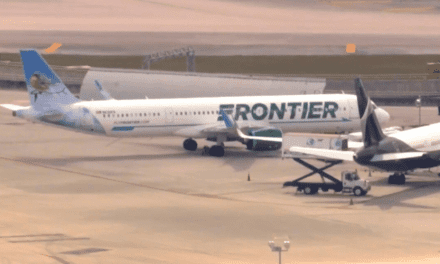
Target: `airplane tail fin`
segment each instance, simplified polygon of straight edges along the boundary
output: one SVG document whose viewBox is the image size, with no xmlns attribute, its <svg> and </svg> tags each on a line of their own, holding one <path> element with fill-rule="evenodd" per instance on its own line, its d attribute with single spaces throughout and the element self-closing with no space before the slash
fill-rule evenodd
<svg viewBox="0 0 440 264">
<path fill-rule="evenodd" d="M 68 89 L 57 75 L 51 68 L 40 54 L 35 49 L 26 49 L 24 50 L 20 50 L 20 54 L 23 66 L 24 75 L 29 95 L 30 104 L 36 111 L 45 111 L 55 109 L 62 106 L 80 101 L 76 97 L 72 95 Z"/>
<path fill-rule="evenodd" d="M 374 108 L 372 102 L 366 93 L 362 82 L 360 78 L 355 78 L 355 87 L 357 98 L 362 131 L 364 147 L 368 147 L 373 145 L 377 145 L 380 141 L 386 137 L 383 133 L 375 113 Z"/>
</svg>

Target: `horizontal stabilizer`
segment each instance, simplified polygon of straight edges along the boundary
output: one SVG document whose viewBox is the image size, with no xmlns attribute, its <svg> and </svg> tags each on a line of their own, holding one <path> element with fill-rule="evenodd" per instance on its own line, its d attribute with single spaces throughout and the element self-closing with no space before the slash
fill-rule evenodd
<svg viewBox="0 0 440 264">
<path fill-rule="evenodd" d="M 374 155 L 370 162 L 373 162 L 388 161 L 406 159 L 417 158 L 421 157 L 426 153 L 422 152 L 404 152 L 402 153 L 394 153 L 382 154 L 378 154 Z"/>
<path fill-rule="evenodd" d="M 308 148 L 298 147 L 292 147 L 289 149 L 291 153 L 292 152 L 310 155 L 316 156 L 318 158 L 324 158 L 336 160 L 353 161 L 354 161 L 354 157 L 355 153 L 351 151 L 327 150 L 329 149 Z"/>
<path fill-rule="evenodd" d="M 244 139 L 255 140 L 265 141 L 274 142 L 278 142 L 282 143 L 283 140 L 282 137 L 269 137 L 251 136 L 245 135 L 241 130 L 237 128 L 237 133 L 240 137 Z"/>
<path fill-rule="evenodd" d="M 28 109 L 29 107 L 22 106 L 10 104 L 0 104 L 0 106 L 8 109 L 14 111 L 25 109 Z"/>
</svg>

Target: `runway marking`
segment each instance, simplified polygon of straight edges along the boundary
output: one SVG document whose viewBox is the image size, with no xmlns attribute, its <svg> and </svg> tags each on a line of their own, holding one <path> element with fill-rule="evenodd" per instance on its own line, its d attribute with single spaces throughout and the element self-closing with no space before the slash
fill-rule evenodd
<svg viewBox="0 0 440 264">
<path fill-rule="evenodd" d="M 20 125 L 25 125 L 26 123 L 11 122 L 9 123 L 1 123 L 0 125 L 17 125 L 15 126 Z"/>
<path fill-rule="evenodd" d="M 64 264 L 70 264 L 70 263 L 66 261 L 59 257 L 55 256 L 43 255 L 49 257 L 56 260 L 61 263 Z"/>
<path fill-rule="evenodd" d="M 48 239 L 30 240 L 21 240 L 7 241 L 10 243 L 25 243 L 42 242 L 50 242 L 59 241 L 63 241 L 70 240 L 68 241 L 77 240 L 89 240 L 91 239 L 86 237 L 82 237 L 76 238 L 67 237 L 65 238 L 60 238 Z"/>
<path fill-rule="evenodd" d="M 58 234 L 43 234 L 27 235 L 21 235 L 5 236 L 0 236 L 0 238 L 16 238 L 33 237 L 50 236 L 64 236 L 64 234 L 60 234 L 56 233 Z"/>
<path fill-rule="evenodd" d="M 108 251 L 108 249 L 96 248 L 85 248 L 87 249 L 83 249 L 71 251 L 61 252 L 61 254 L 66 254 L 81 255 L 93 253 L 99 252 Z"/>
<path fill-rule="evenodd" d="M 73 237 L 67 236 L 63 234 L 57 233 L 53 234 L 38 234 L 22 235 L 0 236 L 0 239 L 8 239 L 9 244 L 10 243 L 29 243 L 48 242 L 61 241 L 84 240 L 88 240 L 91 238 L 85 237 Z M 37 239 L 24 239 L 26 238 L 39 238 Z M 20 240 L 15 240 L 18 239 Z"/>
</svg>

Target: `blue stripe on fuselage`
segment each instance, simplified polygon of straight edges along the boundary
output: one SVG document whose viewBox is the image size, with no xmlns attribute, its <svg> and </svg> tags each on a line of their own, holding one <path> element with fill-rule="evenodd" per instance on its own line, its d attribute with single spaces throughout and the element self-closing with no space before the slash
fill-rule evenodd
<svg viewBox="0 0 440 264">
<path fill-rule="evenodd" d="M 130 131 L 134 129 L 134 126 L 128 126 L 126 127 L 114 127 L 113 126 L 112 131 Z"/>
</svg>

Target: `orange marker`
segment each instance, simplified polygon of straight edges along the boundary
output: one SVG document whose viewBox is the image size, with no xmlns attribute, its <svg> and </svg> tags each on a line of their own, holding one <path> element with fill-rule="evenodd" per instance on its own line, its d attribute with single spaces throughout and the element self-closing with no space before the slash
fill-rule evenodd
<svg viewBox="0 0 440 264">
<path fill-rule="evenodd" d="M 346 48 L 346 52 L 349 53 L 355 53 L 356 46 L 354 45 L 356 44 L 347 44 Z"/>
<path fill-rule="evenodd" d="M 51 53 L 55 52 L 58 48 L 62 46 L 62 44 L 60 43 L 53 43 L 50 47 L 45 50 L 47 53 Z"/>
</svg>

